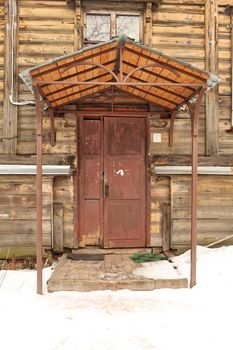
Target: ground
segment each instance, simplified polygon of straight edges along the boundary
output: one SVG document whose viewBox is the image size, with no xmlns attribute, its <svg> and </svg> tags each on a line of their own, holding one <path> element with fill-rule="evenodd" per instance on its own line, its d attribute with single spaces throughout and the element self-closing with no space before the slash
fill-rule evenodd
<svg viewBox="0 0 233 350">
<path fill-rule="evenodd" d="M 218 350 L 216 349 L 232 350 L 232 325 L 233 305 L 232 301 L 233 289 L 233 246 L 215 249 L 198 247 L 198 285 L 192 289 L 164 289 L 147 292 L 135 292 L 126 290 L 118 291 L 104 291 L 83 293 L 79 292 L 58 292 L 50 294 L 46 292 L 42 297 L 35 294 L 36 276 L 34 271 L 0 271 L 0 311 L 1 349 L 38 350 L 128 350 L 149 349 L 168 350 L 172 349 L 187 350 L 205 349 Z M 186 277 L 189 273 L 189 251 L 173 260 L 180 274 Z M 44 270 L 44 280 L 48 279 L 51 273 L 51 268 Z"/>
</svg>

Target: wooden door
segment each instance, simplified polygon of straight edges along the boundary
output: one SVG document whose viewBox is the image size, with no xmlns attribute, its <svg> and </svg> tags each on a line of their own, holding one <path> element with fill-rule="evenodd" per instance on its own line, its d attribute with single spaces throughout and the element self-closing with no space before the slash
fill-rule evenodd
<svg viewBox="0 0 233 350">
<path fill-rule="evenodd" d="M 105 117 L 105 118 L 93 120 L 89 119 L 82 119 L 80 130 L 80 229 L 79 235 L 80 237 L 80 246 L 85 245 L 100 245 L 106 247 L 118 248 L 123 247 L 143 247 L 146 243 L 146 178 L 145 155 L 145 118 L 137 118 Z"/>
</svg>

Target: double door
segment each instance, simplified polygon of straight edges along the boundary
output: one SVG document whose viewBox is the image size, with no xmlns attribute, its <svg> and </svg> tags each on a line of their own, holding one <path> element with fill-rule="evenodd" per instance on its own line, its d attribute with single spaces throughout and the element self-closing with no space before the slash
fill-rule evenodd
<svg viewBox="0 0 233 350">
<path fill-rule="evenodd" d="M 146 177 L 145 154 L 145 118 L 139 117 L 106 117 L 86 118 L 83 117 L 79 119 L 79 142 L 78 147 L 79 169 L 79 211 L 78 220 L 79 224 L 78 237 L 80 246 L 95 245 L 109 248 L 132 247 L 143 247 L 146 243 Z"/>
</svg>

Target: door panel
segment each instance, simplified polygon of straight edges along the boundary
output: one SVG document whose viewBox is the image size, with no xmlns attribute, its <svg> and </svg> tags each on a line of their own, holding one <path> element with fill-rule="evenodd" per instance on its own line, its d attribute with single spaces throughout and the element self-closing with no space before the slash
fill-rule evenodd
<svg viewBox="0 0 233 350">
<path fill-rule="evenodd" d="M 145 245 L 145 140 L 144 135 L 145 127 L 145 123 L 144 119 L 138 118 L 106 118 L 104 122 L 104 137 L 105 141 L 104 154 L 104 170 L 106 174 L 105 193 L 104 206 L 104 243 L 106 247 L 139 247 Z"/>
<path fill-rule="evenodd" d="M 142 182 L 143 173 L 143 169 L 141 169 L 141 160 L 130 159 L 126 160 L 116 160 L 108 159 L 108 167 L 107 171 L 108 175 L 109 195 L 109 199 L 139 199 L 140 201 L 141 196 L 141 192 L 138 190 Z"/>
<path fill-rule="evenodd" d="M 84 225 L 85 229 L 84 233 L 85 245 L 100 245 L 101 243 L 101 207 L 100 202 L 101 201 L 97 200 L 87 199 L 89 200 L 85 200 L 84 217 Z"/>
<path fill-rule="evenodd" d="M 110 200 L 108 204 L 107 228 L 106 229 L 109 242 L 110 240 L 110 245 L 113 245 L 115 240 L 118 244 L 120 240 L 122 245 L 125 240 L 140 240 L 143 229 L 141 220 L 140 205 L 140 201 L 136 200 Z"/>
<path fill-rule="evenodd" d="M 102 170 L 101 163 L 100 159 L 96 158 L 98 159 L 85 159 L 84 164 L 85 162 L 85 169 L 84 167 L 85 175 L 85 181 L 84 185 L 85 189 L 85 198 L 88 199 L 100 199 L 101 195 L 101 186 Z"/>
<path fill-rule="evenodd" d="M 101 153 L 101 133 L 102 125 L 101 120 L 89 120 L 87 119 L 83 121 L 84 125 L 84 127 L 83 146 L 85 155 L 100 155 Z"/>
<path fill-rule="evenodd" d="M 107 136 L 105 145 L 107 145 L 105 149 L 108 155 L 114 156 L 115 155 L 137 155 L 141 154 L 144 158 L 144 143 L 145 145 L 144 136 L 144 123 L 145 123 L 144 119 L 134 118 L 106 118 L 105 121 L 105 136 Z"/>
<path fill-rule="evenodd" d="M 80 149 L 79 153 L 80 163 L 80 205 L 79 244 L 80 246 L 91 245 L 101 245 L 103 235 L 102 222 L 102 206 L 103 202 L 102 193 L 102 173 L 103 169 L 102 160 L 102 121 L 100 120 L 82 119 L 80 123 L 80 135 L 79 133 L 80 140 L 79 145 Z"/>
</svg>

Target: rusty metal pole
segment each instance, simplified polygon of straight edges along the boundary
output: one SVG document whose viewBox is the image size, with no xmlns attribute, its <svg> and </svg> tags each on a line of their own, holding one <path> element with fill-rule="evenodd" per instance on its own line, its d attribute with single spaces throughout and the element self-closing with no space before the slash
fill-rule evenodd
<svg viewBox="0 0 233 350">
<path fill-rule="evenodd" d="M 198 128 L 200 112 L 201 103 L 206 89 L 202 88 L 199 93 L 194 108 L 192 109 L 189 104 L 190 113 L 192 118 L 192 170 L 191 193 L 191 256 L 190 277 L 190 288 L 196 285 L 196 265 L 197 231 L 197 194 L 198 172 Z"/>
<path fill-rule="evenodd" d="M 36 107 L 36 160 L 37 164 L 36 185 L 36 252 L 37 274 L 37 293 L 43 295 L 43 289 L 42 284 L 43 286 L 42 273 L 42 118 L 43 120 L 42 114 L 40 97 L 38 91 L 37 86 L 33 84 L 33 89 L 35 97 Z"/>
</svg>

